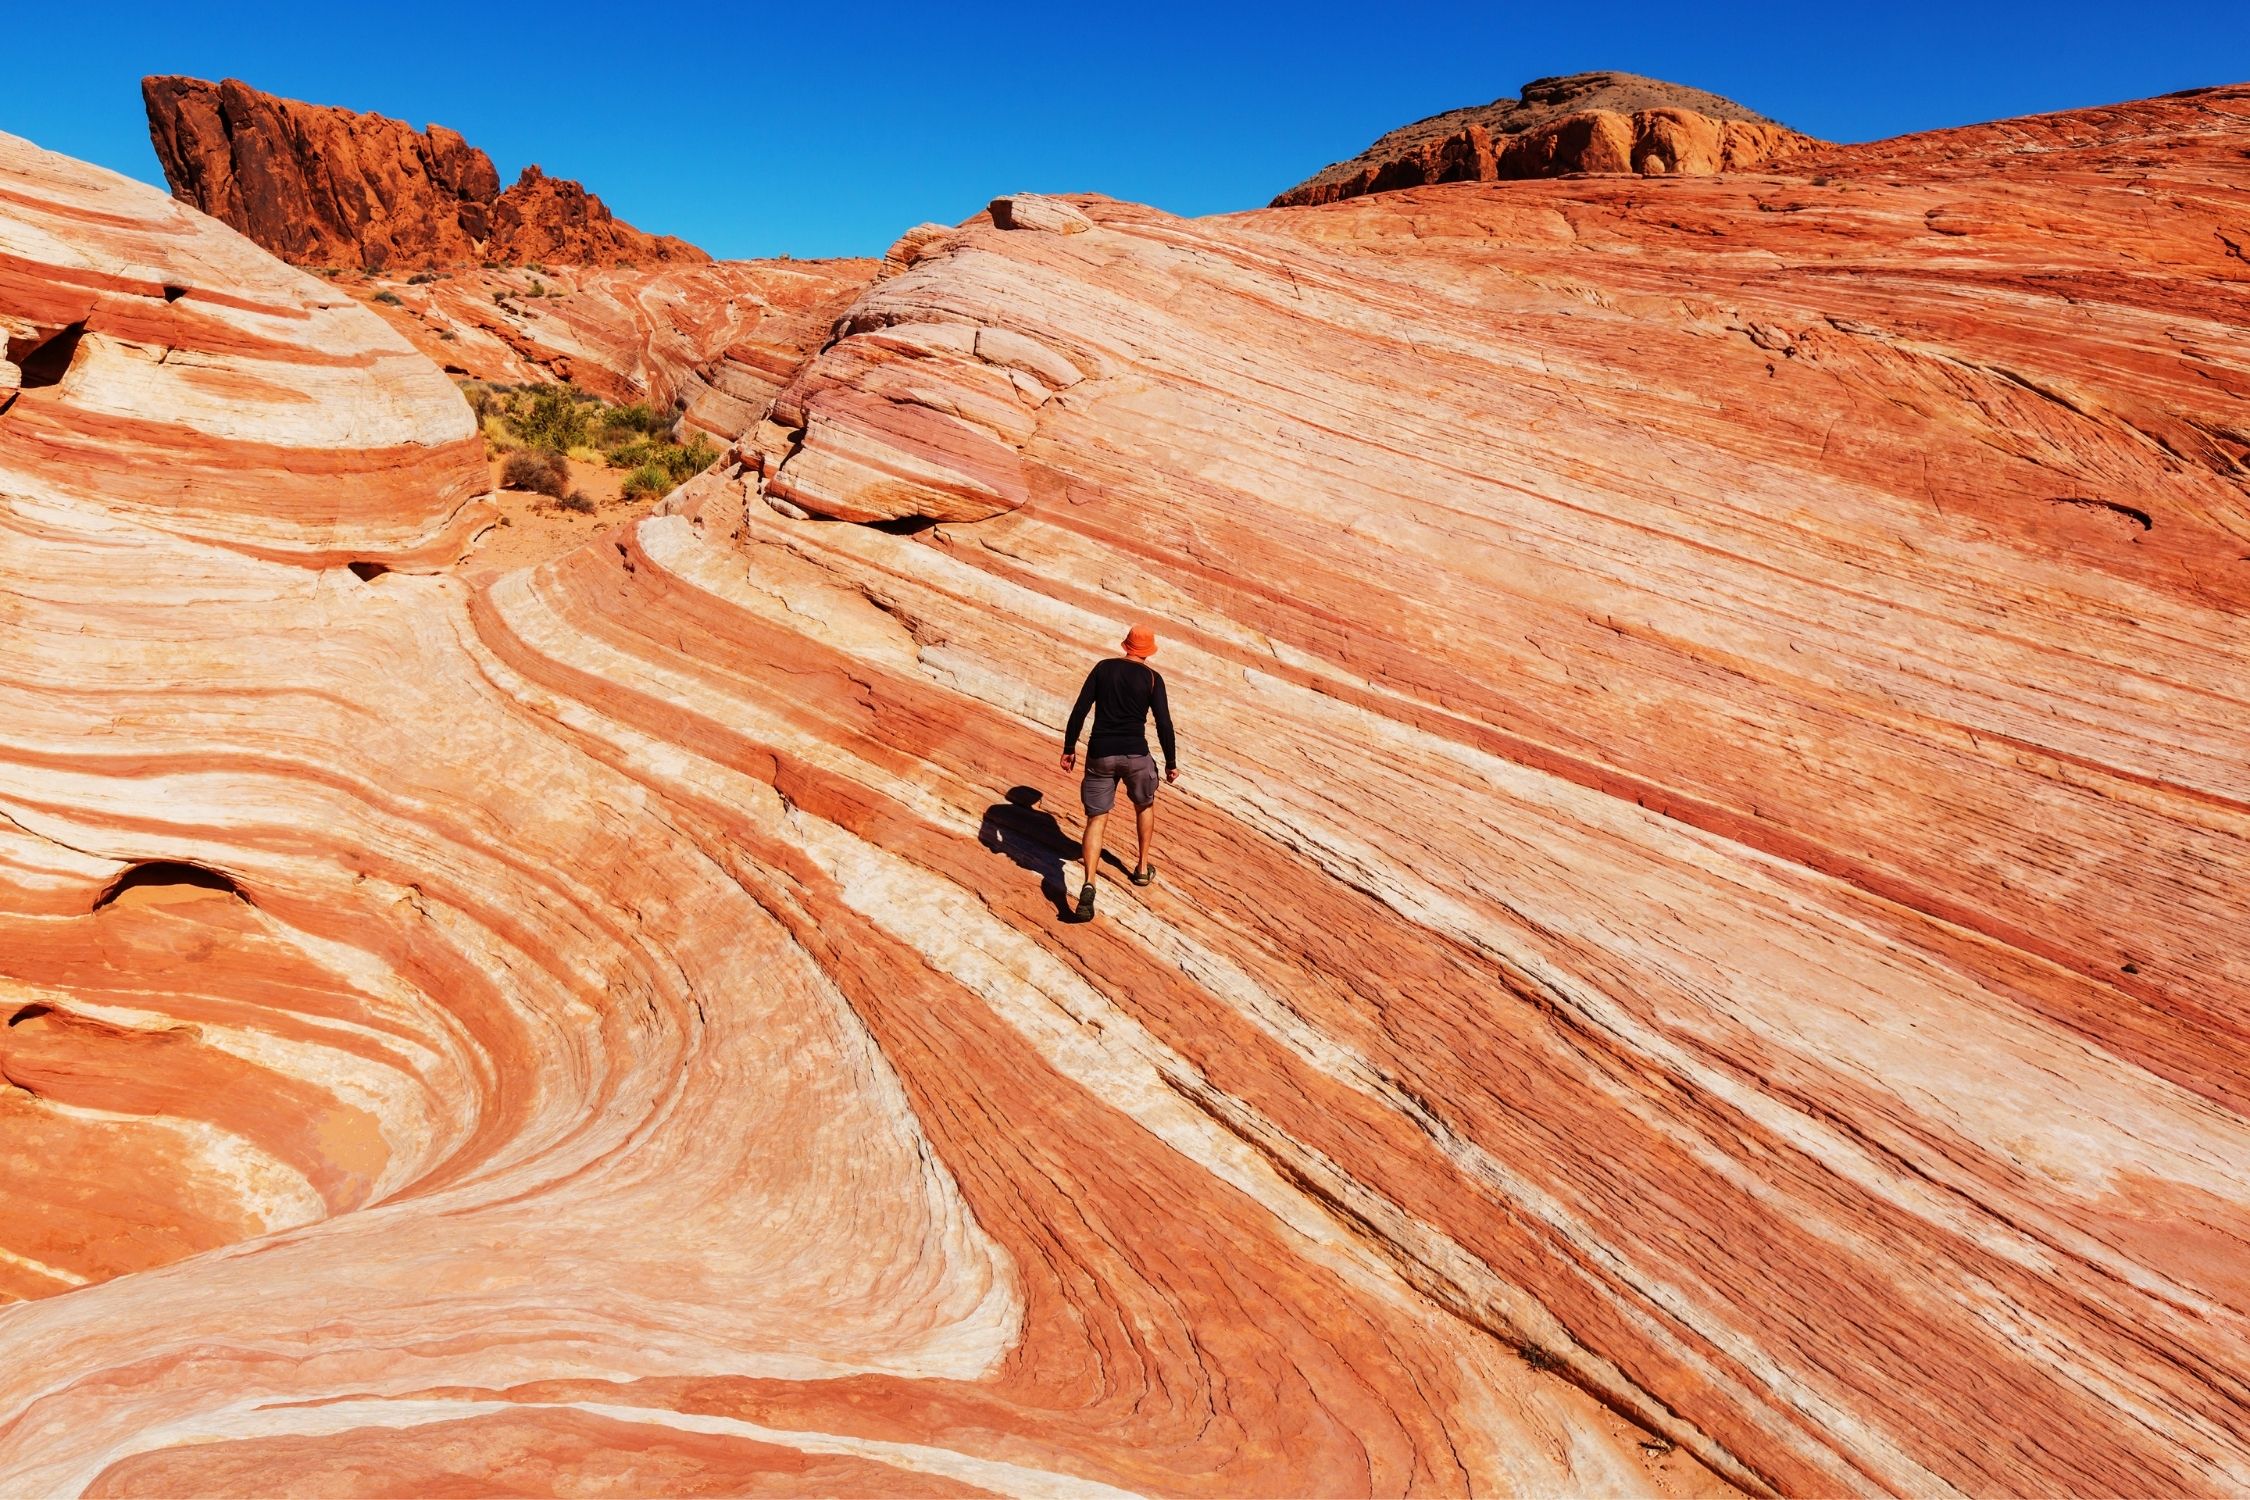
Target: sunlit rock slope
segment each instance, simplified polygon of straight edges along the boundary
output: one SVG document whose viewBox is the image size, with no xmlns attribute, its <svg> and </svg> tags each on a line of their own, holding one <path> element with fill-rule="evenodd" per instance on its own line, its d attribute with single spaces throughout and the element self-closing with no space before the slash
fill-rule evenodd
<svg viewBox="0 0 2250 1500">
<path fill-rule="evenodd" d="M 47 455 L 18 434 L 95 422 L 68 376 L 0 413 L 0 1055 L 6 1184 L 0 1320 L 0 1490 L 113 1494 L 504 1491 L 1398 1493 L 2234 1493 L 2250 1485 L 2250 1125 L 2245 1122 L 2250 699 L 2250 89 L 1833 152 L 1807 177 L 1456 184 L 1198 222 L 1089 198 L 914 237 L 736 451 L 647 519 L 529 572 L 473 579 L 429 562 L 467 417 L 412 395 L 371 318 L 300 316 L 229 435 L 244 446 L 192 529 L 176 521 L 157 444 Z M 193 355 L 274 347 L 292 277 L 146 191 L 6 141 L 4 312 L 40 285 L 143 285 L 223 261 L 247 310 L 145 341 Z M 1095 924 L 1058 920 L 1072 799 L 1053 752 L 1079 673 L 1133 619 L 1158 629 L 1188 774 L 1165 802 L 1157 887 L 1108 886 Z M 353 518 L 399 567 L 345 569 L 332 515 L 298 509 L 279 449 L 336 387 L 404 423 L 328 434 L 320 463 L 347 475 L 421 452 L 430 477 Z M 134 421 L 192 428 L 193 399 L 145 384 Z"/>
<path fill-rule="evenodd" d="M 773 396 L 827 336 L 836 319 L 874 278 L 883 263 L 871 259 L 729 261 L 637 268 L 541 267 L 538 271 L 494 268 L 390 277 L 344 277 L 334 283 L 381 315 L 449 374 L 508 384 L 564 381 L 613 401 L 648 401 L 679 409 L 693 427 L 728 439 L 757 423 Z"/>
</svg>

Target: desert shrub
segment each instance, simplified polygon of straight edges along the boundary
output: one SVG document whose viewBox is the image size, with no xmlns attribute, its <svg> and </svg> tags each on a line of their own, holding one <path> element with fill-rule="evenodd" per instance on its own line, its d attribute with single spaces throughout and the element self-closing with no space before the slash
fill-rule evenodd
<svg viewBox="0 0 2250 1500">
<path fill-rule="evenodd" d="M 669 434 L 673 419 L 669 412 L 641 401 L 607 408 L 602 415 L 602 440 L 605 445 L 625 444 L 642 435 L 660 437 Z"/>
<path fill-rule="evenodd" d="M 581 514 L 592 514 L 595 510 L 595 502 L 582 491 L 573 491 L 559 498 L 556 503 L 563 510 Z"/>
<path fill-rule="evenodd" d="M 549 295 L 547 288 L 535 275 L 531 280 L 527 295 L 533 298 L 540 298 Z"/>
<path fill-rule="evenodd" d="M 498 457 L 522 449 L 540 450 L 586 463 L 602 462 L 628 473 L 628 496 L 661 494 L 720 459 L 721 450 L 702 434 L 692 434 L 686 442 L 673 442 L 669 435 L 680 414 L 674 407 L 642 401 L 616 406 L 566 383 L 511 386 L 503 383 L 463 380 L 459 388 L 479 419 L 491 455 Z"/>
<path fill-rule="evenodd" d="M 571 387 L 560 385 L 536 387 L 527 401 L 516 404 L 512 410 L 513 426 L 528 446 L 554 449 L 561 452 L 588 442 L 590 423 L 586 406 Z"/>
<path fill-rule="evenodd" d="M 664 465 L 651 462 L 634 469 L 624 480 L 621 489 L 622 496 L 627 499 L 636 499 L 660 495 L 668 492 L 675 485 L 670 472 Z"/>
<path fill-rule="evenodd" d="M 720 455 L 719 451 L 703 434 L 695 434 L 687 444 L 658 440 L 639 439 L 609 450 L 611 467 L 659 471 L 665 476 L 668 488 L 709 467 Z"/>
<path fill-rule="evenodd" d="M 633 439 L 606 449 L 606 459 L 609 466 L 618 469 L 636 469 L 652 461 L 657 444 L 647 439 Z"/>
<path fill-rule="evenodd" d="M 375 293 L 372 299 L 375 302 L 391 306 L 403 306 L 403 299 L 395 292 L 387 287 Z"/>
<path fill-rule="evenodd" d="M 421 271 L 410 275 L 407 279 L 407 285 L 424 285 L 433 283 L 441 280 L 448 279 L 445 273 L 430 271 Z"/>
<path fill-rule="evenodd" d="M 566 462 L 559 453 L 535 449 L 512 453 L 503 465 L 502 480 L 504 486 L 511 489 L 535 491 L 559 499 L 569 493 L 569 476 Z"/>
<path fill-rule="evenodd" d="M 721 450 L 703 433 L 695 433 L 687 444 L 681 445 L 680 460 L 686 467 L 680 478 L 685 478 L 710 468 L 721 456 Z"/>
</svg>

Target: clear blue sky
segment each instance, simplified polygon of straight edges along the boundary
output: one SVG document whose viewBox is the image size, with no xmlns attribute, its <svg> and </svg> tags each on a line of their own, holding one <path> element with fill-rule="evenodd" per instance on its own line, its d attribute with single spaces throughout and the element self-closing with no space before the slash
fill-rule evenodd
<svg viewBox="0 0 2250 1500">
<path fill-rule="evenodd" d="M 1439 110 L 1499 98 L 1534 76 L 1615 67 L 1710 89 L 1818 136 L 1849 140 L 2250 79 L 2250 2 L 2018 3 L 1793 0 L 1789 5 L 1331 4 L 977 4 L 970 0 L 893 4 L 557 3 L 237 4 L 16 0 L 6 21 L 0 129 L 158 183 L 137 87 L 146 72 L 236 78 L 281 95 L 453 126 L 490 153 L 507 181 L 528 161 L 584 182 L 633 224 L 686 237 L 723 256 L 872 254 L 919 220 L 959 221 L 1004 190 L 1099 191 L 1192 215 L 1254 206 L 1390 128 Z"/>
</svg>

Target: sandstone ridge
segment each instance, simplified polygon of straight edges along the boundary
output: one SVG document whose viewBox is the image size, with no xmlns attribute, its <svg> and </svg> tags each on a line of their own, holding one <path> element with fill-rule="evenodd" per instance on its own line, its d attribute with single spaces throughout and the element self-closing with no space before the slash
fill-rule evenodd
<svg viewBox="0 0 2250 1500">
<path fill-rule="evenodd" d="M 510 384 L 562 381 L 612 401 L 650 401 L 677 410 L 690 426 L 729 440 L 757 423 L 772 398 L 877 273 L 879 261 L 847 260 L 702 261 L 645 268 L 480 268 L 413 276 L 338 276 L 332 284 L 362 300 L 451 375 Z"/>
<path fill-rule="evenodd" d="M 1389 132 L 1352 159 L 1334 164 L 1273 200 L 1276 207 L 1327 203 L 1368 193 L 1449 181 L 1541 178 L 1578 173 L 1639 173 L 1645 175 L 1694 175 L 1748 169 L 1816 142 L 1716 94 L 1625 73 L 1595 72 L 1534 80 L 1523 87 L 1518 98 L 1448 111 Z"/>
<path fill-rule="evenodd" d="M 478 450 L 454 393 L 370 314 L 155 191 L 0 138 L 0 1203 L 0 1494 L 2238 1495 L 2250 1489 L 2250 637 L 2250 87 L 1823 152 L 1818 173 L 1449 184 L 1193 221 L 1100 197 L 1036 198 L 908 235 L 817 341 L 750 328 L 779 384 L 735 456 L 633 521 L 519 572 L 449 564 Z M 1134 619 L 1158 630 L 1186 771 L 1161 804 L 1157 884 L 1106 881 L 1097 922 L 1061 920 L 1075 801 L 1054 754 L 1080 673 Z"/>
<path fill-rule="evenodd" d="M 177 76 L 152 76 L 142 83 L 152 142 L 174 196 L 215 216 L 293 264 L 398 271 L 489 262 L 629 266 L 709 260 L 703 252 L 679 239 L 648 234 L 616 219 L 601 201 L 574 181 L 549 178 L 532 165 L 504 192 L 489 156 L 440 124 L 421 132 L 389 117 L 274 97 L 233 79 L 218 83 Z"/>
</svg>

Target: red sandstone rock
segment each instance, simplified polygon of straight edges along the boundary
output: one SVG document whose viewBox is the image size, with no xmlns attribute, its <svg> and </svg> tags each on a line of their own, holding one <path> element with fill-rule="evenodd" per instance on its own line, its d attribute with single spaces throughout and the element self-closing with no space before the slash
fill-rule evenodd
<svg viewBox="0 0 2250 1500">
<path fill-rule="evenodd" d="M 1330 167 L 1273 200 L 1276 207 L 1328 203 L 1370 193 L 1443 182 L 1537 178 L 1579 173 L 1705 174 L 1752 169 L 1819 143 L 1718 96 L 1629 74 L 1593 73 L 1533 81 L 1517 99 L 1448 112 L 1386 134 L 1357 157 Z"/>
<path fill-rule="evenodd" d="M 474 498 L 484 490 L 482 441 L 456 391 L 399 337 L 366 317 L 340 291 L 283 266 L 241 238 L 120 178 L 0 137 L 9 189 L 0 254 L 0 315 L 20 390 L 0 390 L 0 487 L 15 495 L 60 496 L 115 516 L 242 551 L 332 567 L 356 559 L 390 564 L 454 560 L 482 513 Z"/>
<path fill-rule="evenodd" d="M 1074 235 L 969 226 L 917 242 L 779 395 L 740 472 L 697 479 L 649 517 L 524 574 L 354 577 L 181 536 L 148 492 L 168 454 L 133 444 L 10 472 L 0 491 L 0 1008 L 9 1194 L 0 1316 L 0 1489 L 33 1493 L 772 1490 L 1201 1493 L 2240 1493 L 2249 1483 L 2249 1016 L 2250 684 L 2250 268 L 2239 257 L 2250 88 L 1826 153 L 1804 180 L 1626 176 L 1440 187 L 1196 222 L 1086 197 Z M 1159 884 L 1107 884 L 1099 922 L 1059 924 L 1070 788 L 1048 768 L 1081 667 L 1135 618 L 1157 626 L 1188 770 L 1162 803 Z M 0 248 L 48 288 L 243 255 L 239 241 L 132 185 L 12 153 Z M 259 429 L 295 436 L 340 363 L 372 406 L 412 405 L 363 312 L 274 306 L 227 325 L 267 360 Z M 58 306 L 0 293 L 14 364 L 43 380 Z M 245 446 L 230 524 L 285 530 L 258 507 L 289 468 Z M 362 524 L 412 534 L 432 507 L 401 485 Z M 390 439 L 343 432 L 320 459 L 356 476 Z M 119 876 L 148 859 L 197 862 L 229 885 Z M 944 511 L 912 536 L 786 512 L 891 518 Z"/>
<path fill-rule="evenodd" d="M 399 120 L 265 95 L 234 79 L 218 84 L 185 77 L 152 77 L 142 80 L 153 145 L 175 195 L 241 231 L 297 265 L 402 270 L 495 261 L 510 263 L 557 260 L 586 265 L 643 265 L 707 260 L 703 252 L 675 238 L 649 235 L 616 220 L 604 204 L 576 183 L 548 178 L 534 165 L 503 193 L 490 158 L 442 125 L 418 133 Z"/>
<path fill-rule="evenodd" d="M 1084 232 L 1091 224 L 1083 214 L 1068 204 L 1052 197 L 1033 194 L 1016 194 L 994 198 L 988 208 L 991 223 L 1002 229 L 1067 234 Z"/>
<path fill-rule="evenodd" d="M 517 181 L 491 205 L 493 259 L 514 263 L 552 261 L 585 266 L 636 266 L 654 263 L 707 261 L 709 257 L 692 245 L 673 237 L 648 235 L 616 220 L 604 204 L 574 181 L 547 178 L 536 165 L 525 167 Z"/>
<path fill-rule="evenodd" d="M 780 261 L 685 263 L 640 269 L 463 270 L 432 279 L 369 278 L 340 281 L 450 374 L 504 383 L 566 381 L 613 401 L 649 401 L 681 409 L 690 425 L 729 440 L 755 426 L 769 403 L 881 267 L 874 260 Z"/>
</svg>

